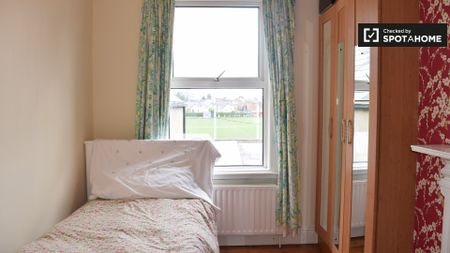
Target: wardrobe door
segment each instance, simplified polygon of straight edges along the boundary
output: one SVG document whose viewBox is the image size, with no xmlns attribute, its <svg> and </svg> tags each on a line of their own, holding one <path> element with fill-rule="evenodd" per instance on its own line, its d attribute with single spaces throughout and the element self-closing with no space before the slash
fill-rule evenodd
<svg viewBox="0 0 450 253">
<path fill-rule="evenodd" d="M 317 226 L 320 242 L 324 249 L 329 252 L 340 252 L 342 234 L 341 229 L 341 197 L 342 179 L 341 175 L 342 161 L 342 129 L 344 84 L 343 79 L 345 44 L 338 39 L 338 29 L 339 25 L 338 10 L 335 6 L 320 17 L 321 32 L 320 65 L 320 77 L 319 120 L 320 132 L 319 136 L 318 177 L 318 203 Z"/>
<path fill-rule="evenodd" d="M 345 132 L 344 116 L 345 98 L 344 94 L 345 88 L 345 74 L 347 70 L 346 59 L 346 52 L 347 46 L 346 35 L 347 31 L 346 18 L 346 4 L 337 7 L 337 18 L 338 22 L 337 31 L 338 32 L 336 53 L 337 57 L 336 62 L 336 73 L 335 78 L 336 80 L 333 93 L 332 102 L 334 105 L 334 115 L 336 119 L 334 124 L 335 136 L 336 136 L 333 143 L 335 152 L 334 151 L 335 157 L 333 158 L 334 166 L 333 170 L 334 189 L 334 194 L 333 198 L 334 202 L 333 219 L 333 243 L 335 247 L 339 252 L 343 252 L 342 247 L 343 247 L 342 242 L 343 232 L 342 228 L 343 220 L 343 188 L 345 180 L 343 176 L 343 169 L 345 165 L 345 161 L 343 158 L 345 153 L 344 146 Z"/>
<path fill-rule="evenodd" d="M 335 66 L 334 62 L 335 56 L 333 53 L 335 42 L 335 22 L 333 13 L 328 11 L 326 16 L 321 16 L 320 25 L 320 77 L 319 75 L 320 84 L 319 88 L 320 92 L 319 105 L 319 125 L 320 129 L 318 137 L 319 144 L 317 192 L 317 210 L 316 221 L 317 229 L 321 242 L 327 244 L 327 248 L 330 248 L 331 237 L 330 222 L 331 222 L 329 209 L 331 205 L 330 191 L 334 190 L 330 186 L 330 164 L 331 152 L 330 147 L 333 136 L 332 124 L 333 124 L 331 97 L 332 97 L 333 78 Z"/>
<path fill-rule="evenodd" d="M 371 48 L 360 48 L 356 46 L 355 2 L 352 0 L 347 0 L 346 10 L 348 14 L 346 21 L 350 26 L 343 28 L 348 46 L 346 54 L 345 90 L 344 93 L 345 99 L 343 123 L 344 142 L 343 169 L 343 193 L 342 208 L 343 212 L 342 219 L 343 234 L 342 243 L 342 252 L 347 253 L 364 252 L 365 237 L 368 175 L 369 145 L 369 119 L 371 71 Z"/>
<path fill-rule="evenodd" d="M 362 252 L 368 253 L 373 252 L 373 224 L 374 204 L 373 200 L 375 176 L 374 170 L 376 166 L 377 114 L 377 48 L 357 48 L 357 24 L 377 21 L 377 8 L 373 5 L 372 0 L 347 0 L 347 12 L 354 15 L 348 15 L 347 23 L 350 24 L 347 29 L 347 35 L 348 47 L 346 59 L 347 68 L 345 82 L 345 106 L 344 115 L 345 129 L 344 162 L 343 175 L 344 179 L 343 210 L 343 252 L 357 253 Z"/>
<path fill-rule="evenodd" d="M 353 116 L 347 121 L 349 133 L 347 144 L 351 145 L 352 151 L 352 158 L 350 162 L 351 170 L 351 175 L 349 179 L 351 190 L 351 196 L 349 196 L 351 203 L 350 217 L 349 222 L 350 252 L 363 252 L 364 247 L 365 231 L 366 211 L 368 164 L 369 131 L 370 81 L 370 48 L 360 48 L 356 46 L 354 49 L 355 60 L 354 69 L 353 102 L 352 106 Z"/>
<path fill-rule="evenodd" d="M 341 226 L 341 211 L 342 179 L 342 162 L 343 148 L 342 144 L 344 135 L 343 134 L 343 113 L 344 91 L 344 80 L 343 76 L 344 68 L 344 59 L 345 47 L 343 42 L 339 42 L 337 50 L 337 80 L 335 90 L 335 96 L 332 102 L 335 102 L 334 114 L 336 119 L 334 122 L 334 126 L 336 137 L 332 145 L 335 145 L 334 152 L 335 156 L 333 160 L 334 163 L 332 180 L 334 180 L 334 184 L 333 205 L 334 209 L 332 210 L 333 214 L 332 226 L 333 230 L 333 244 L 338 249 L 340 248 L 342 233 L 340 228 Z"/>
<path fill-rule="evenodd" d="M 320 201 L 320 216 L 319 222 L 320 226 L 324 231 L 328 231 L 328 200 L 329 156 L 330 155 L 329 150 L 331 130 L 329 126 L 331 121 L 330 108 L 331 72 L 331 33 L 331 20 L 330 20 L 323 24 L 323 52 L 322 97 L 322 116 L 321 133 L 322 140 L 321 151 L 321 186 L 320 190 L 321 194 Z"/>
</svg>

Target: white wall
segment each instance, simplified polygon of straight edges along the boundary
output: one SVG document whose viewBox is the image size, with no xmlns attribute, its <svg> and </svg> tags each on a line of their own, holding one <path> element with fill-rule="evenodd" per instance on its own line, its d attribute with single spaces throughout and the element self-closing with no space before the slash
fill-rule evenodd
<svg viewBox="0 0 450 253">
<path fill-rule="evenodd" d="M 93 109 L 94 121 L 94 138 L 117 138 L 130 139 L 134 138 L 135 112 L 135 106 L 137 79 L 138 49 L 142 0 L 93 0 L 93 41 L 92 45 L 93 55 L 93 97 L 94 105 Z"/>
<path fill-rule="evenodd" d="M 298 146 L 299 165 L 301 170 L 301 178 L 302 204 L 303 224 L 302 229 L 308 231 L 315 230 L 315 212 L 316 182 L 317 142 L 318 86 L 319 32 L 319 21 L 318 0 L 296 0 L 296 29 L 295 56 L 294 61 L 297 108 L 297 134 L 299 139 Z"/>
<path fill-rule="evenodd" d="M 41 235 L 85 202 L 85 178 L 83 141 L 92 137 L 91 32 L 91 0 L 1 0 L 0 5 L 0 201 L 0 253 L 16 252 L 19 247 Z"/>
</svg>

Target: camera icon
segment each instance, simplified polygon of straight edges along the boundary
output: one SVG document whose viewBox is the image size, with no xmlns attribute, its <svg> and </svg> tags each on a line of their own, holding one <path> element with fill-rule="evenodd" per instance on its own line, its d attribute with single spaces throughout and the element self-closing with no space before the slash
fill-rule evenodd
<svg viewBox="0 0 450 253">
<path fill-rule="evenodd" d="M 379 28 L 364 28 L 363 31 L 363 41 L 366 43 L 370 43 L 370 42 L 374 43 L 378 43 L 379 41 Z"/>
</svg>

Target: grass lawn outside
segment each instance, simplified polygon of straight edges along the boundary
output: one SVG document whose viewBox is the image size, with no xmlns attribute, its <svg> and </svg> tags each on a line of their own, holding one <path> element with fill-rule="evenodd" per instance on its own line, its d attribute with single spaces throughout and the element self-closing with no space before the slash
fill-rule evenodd
<svg viewBox="0 0 450 253">
<path fill-rule="evenodd" d="M 193 135 L 209 135 L 212 139 L 221 140 L 262 140 L 262 118 L 252 117 L 228 117 L 216 118 L 216 136 L 214 136 L 214 118 L 186 117 L 186 134 Z"/>
</svg>

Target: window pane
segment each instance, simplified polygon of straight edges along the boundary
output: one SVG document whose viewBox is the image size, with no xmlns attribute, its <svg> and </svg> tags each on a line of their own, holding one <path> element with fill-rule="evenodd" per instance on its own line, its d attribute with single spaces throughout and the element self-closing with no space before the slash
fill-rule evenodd
<svg viewBox="0 0 450 253">
<path fill-rule="evenodd" d="M 258 32 L 258 8 L 189 7 L 177 7 L 175 12 L 173 50 L 174 58 L 174 77 L 201 77 L 216 78 L 224 71 L 223 77 L 258 77 L 258 43 L 259 39 Z"/>
<path fill-rule="evenodd" d="M 210 139 L 220 152 L 222 156 L 216 164 L 218 166 L 242 166 L 246 165 L 263 166 L 263 89 L 172 89 L 170 101 L 171 108 L 170 119 L 170 133 L 171 139 Z"/>
</svg>

